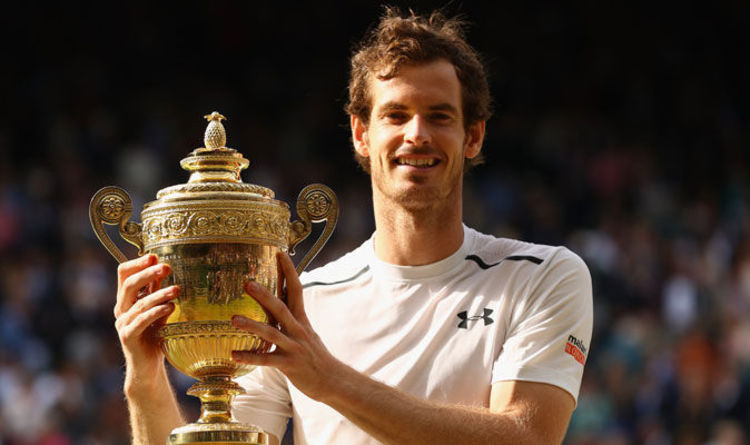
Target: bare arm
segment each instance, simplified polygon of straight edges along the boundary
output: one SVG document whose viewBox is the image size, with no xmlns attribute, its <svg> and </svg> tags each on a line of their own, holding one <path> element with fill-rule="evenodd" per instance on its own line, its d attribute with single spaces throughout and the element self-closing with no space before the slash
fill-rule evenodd
<svg viewBox="0 0 750 445">
<path fill-rule="evenodd" d="M 164 358 L 156 333 L 156 328 L 174 309 L 173 304 L 169 302 L 179 294 L 179 287 L 173 286 L 145 295 L 137 295 L 141 288 L 158 289 L 160 282 L 169 272 L 169 267 L 164 264 L 156 264 L 156 256 L 148 255 L 121 264 L 118 269 L 118 285 L 117 302 L 114 310 L 116 327 L 126 361 L 126 372 L 124 386 L 130 417 L 133 444 L 163 444 L 172 429 L 184 423 L 173 391 L 167 376 Z"/>
<path fill-rule="evenodd" d="M 132 385 L 130 390 L 125 390 L 131 427 L 132 441 L 133 445 L 164 444 L 170 432 L 175 428 L 185 423 L 181 415 L 176 398 L 168 380 L 163 365 L 161 370 L 156 373 L 148 383 L 142 382 L 138 385 Z M 135 386 L 139 386 L 136 390 Z M 147 386 L 150 390 L 146 390 Z"/>
<path fill-rule="evenodd" d="M 346 377 L 338 377 L 339 387 L 331 391 L 331 397 L 323 400 L 371 435 L 386 444 L 489 444 L 554 444 L 562 441 L 574 404 L 572 397 L 559 388 L 545 384 L 526 382 L 503 382 L 495 384 L 492 390 L 494 403 L 489 409 L 436 403 L 420 399 L 370 379 L 351 369 Z M 498 393 L 507 393 L 505 404 L 500 405 Z"/>
<path fill-rule="evenodd" d="M 573 398 L 566 391 L 550 385 L 526 382 L 499 382 L 492 386 L 490 409 L 433 403 L 417 398 L 369 378 L 342 363 L 332 356 L 312 329 L 304 311 L 301 286 L 290 259 L 285 255 L 280 259 L 287 284 L 288 307 L 256 283 L 248 283 L 246 290 L 258 300 L 280 323 L 281 331 L 242 317 L 235 317 L 235 324 L 275 344 L 278 348 L 271 354 L 235 353 L 235 360 L 261 365 L 278 367 L 294 385 L 310 397 L 328 404 L 375 438 L 387 444 L 458 444 L 515 444 L 519 443 L 546 444 L 561 442 L 574 406 Z"/>
</svg>

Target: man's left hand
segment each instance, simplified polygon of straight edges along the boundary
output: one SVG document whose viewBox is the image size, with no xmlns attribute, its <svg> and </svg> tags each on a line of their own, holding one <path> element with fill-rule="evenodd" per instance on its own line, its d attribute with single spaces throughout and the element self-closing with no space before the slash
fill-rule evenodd
<svg viewBox="0 0 750 445">
<path fill-rule="evenodd" d="M 252 281 L 244 284 L 245 291 L 262 305 L 269 315 L 278 321 L 280 330 L 274 326 L 255 321 L 240 315 L 235 315 L 232 320 L 235 326 L 240 329 L 256 335 L 262 339 L 275 345 L 275 349 L 268 353 L 256 353 L 248 351 L 234 351 L 232 357 L 235 361 L 260 366 L 269 366 L 278 368 L 300 390 L 313 399 L 319 400 L 332 381 L 332 372 L 340 366 L 344 366 L 327 349 L 309 322 L 304 307 L 302 286 L 290 257 L 284 253 L 279 253 L 278 258 L 282 274 L 279 287 L 286 283 L 287 303 L 271 294 L 264 286 Z"/>
</svg>

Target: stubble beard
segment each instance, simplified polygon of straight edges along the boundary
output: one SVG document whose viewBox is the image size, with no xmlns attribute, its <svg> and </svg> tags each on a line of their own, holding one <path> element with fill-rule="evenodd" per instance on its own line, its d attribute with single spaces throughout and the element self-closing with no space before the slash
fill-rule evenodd
<svg viewBox="0 0 750 445">
<path fill-rule="evenodd" d="M 372 172 L 372 187 L 383 199 L 383 204 L 397 206 L 410 213 L 424 213 L 440 207 L 451 201 L 452 194 L 461 193 L 462 172 L 457 172 L 446 179 L 445 183 L 441 184 L 424 185 L 431 179 L 416 174 L 411 176 L 408 181 L 417 186 L 409 186 L 404 189 L 400 189 L 390 184 L 387 179 L 383 178 L 380 172 Z"/>
</svg>

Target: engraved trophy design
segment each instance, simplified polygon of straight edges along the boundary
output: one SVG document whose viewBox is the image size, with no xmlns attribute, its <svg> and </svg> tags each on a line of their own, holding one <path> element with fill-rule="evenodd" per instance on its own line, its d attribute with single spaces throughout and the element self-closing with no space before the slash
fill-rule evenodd
<svg viewBox="0 0 750 445">
<path fill-rule="evenodd" d="M 231 358 L 232 350 L 268 351 L 271 345 L 252 334 L 236 329 L 230 319 L 236 313 L 267 324 L 273 322 L 259 304 L 243 291 L 243 282 L 254 280 L 278 296 L 279 274 L 276 254 L 281 251 L 293 252 L 296 245 L 310 234 L 313 222 L 326 222 L 322 234 L 296 268 L 300 273 L 329 239 L 338 218 L 338 202 L 334 193 L 322 184 L 309 185 L 300 192 L 295 206 L 300 220 L 290 222 L 289 205 L 274 199 L 274 192 L 267 188 L 242 182 L 239 172 L 250 164 L 238 151 L 226 147 L 226 134 L 220 113 L 214 112 L 204 117 L 209 121 L 204 138 L 205 147 L 196 149 L 181 161 L 182 168 L 191 172 L 188 183 L 164 188 L 157 193 L 157 199 L 143 205 L 140 224 L 129 220 L 133 209 L 130 197 L 122 188 L 111 186 L 100 189 L 92 198 L 89 213 L 93 229 L 105 248 L 120 262 L 128 260 L 105 233 L 103 224 L 117 225 L 122 238 L 139 248 L 139 254 L 152 253 L 171 267 L 172 274 L 163 281 L 162 286 L 179 285 L 182 291 L 175 304 L 175 309 L 158 332 L 166 358 L 176 369 L 198 380 L 187 392 L 201 399 L 201 415 L 197 421 L 174 430 L 167 440 L 167 444 L 268 444 L 268 435 L 256 426 L 238 422 L 231 416 L 231 400 L 243 390 L 232 380 L 251 371 L 255 366 L 236 363 Z"/>
</svg>

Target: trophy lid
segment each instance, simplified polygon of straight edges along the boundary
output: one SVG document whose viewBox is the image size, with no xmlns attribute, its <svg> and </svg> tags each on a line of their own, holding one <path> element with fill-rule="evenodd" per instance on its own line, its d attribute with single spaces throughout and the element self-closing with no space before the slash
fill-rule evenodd
<svg viewBox="0 0 750 445">
<path fill-rule="evenodd" d="M 140 224 L 128 220 L 133 209 L 131 199 L 125 190 L 112 186 L 102 188 L 92 197 L 89 214 L 95 232 L 107 249 L 122 263 L 127 257 L 117 248 L 103 229 L 103 224 L 119 225 L 122 238 L 138 247 L 140 253 L 149 252 L 166 255 L 176 246 L 192 244 L 246 244 L 275 247 L 284 251 L 291 250 L 310 233 L 312 223 L 326 221 L 326 227 L 315 245 L 298 266 L 300 272 L 330 236 L 337 218 L 338 206 L 335 194 L 323 184 L 311 184 L 304 188 L 298 196 L 296 208 L 300 220 L 290 222 L 291 213 L 287 202 L 275 200 L 273 190 L 256 185 L 243 183 L 240 176 L 241 170 L 248 167 L 249 161 L 236 150 L 226 147 L 226 132 L 221 120 L 226 118 L 216 111 L 204 117 L 208 120 L 203 147 L 193 150 L 181 163 L 182 168 L 190 172 L 188 183 L 167 187 L 157 192 L 157 199 L 143 205 Z"/>
<path fill-rule="evenodd" d="M 206 193 L 219 193 L 233 192 L 245 194 L 247 198 L 274 198 L 274 192 L 268 188 L 252 184 L 243 183 L 240 175 L 241 171 L 249 166 L 249 162 L 241 153 L 234 149 L 226 147 L 226 131 L 221 121 L 227 118 L 215 110 L 210 114 L 204 116 L 208 123 L 204 136 L 204 147 L 195 149 L 185 158 L 180 163 L 181 167 L 191 173 L 187 183 L 171 186 L 160 190 L 157 194 L 157 201 L 169 201 L 199 198 Z"/>
</svg>

